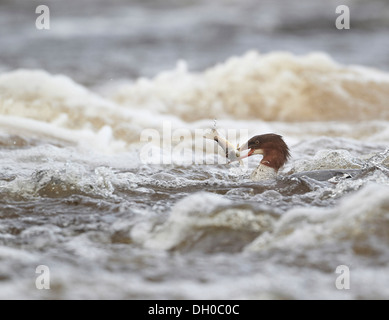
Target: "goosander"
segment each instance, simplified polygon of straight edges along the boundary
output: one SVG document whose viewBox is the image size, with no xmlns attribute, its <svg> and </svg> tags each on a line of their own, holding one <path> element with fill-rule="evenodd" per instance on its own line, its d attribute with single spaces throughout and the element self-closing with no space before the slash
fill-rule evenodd
<svg viewBox="0 0 389 320">
<path fill-rule="evenodd" d="M 229 162 L 240 161 L 245 158 L 258 154 L 262 155 L 263 157 L 257 168 L 251 173 L 250 177 L 252 181 L 270 180 L 276 178 L 279 170 L 291 157 L 289 148 L 281 136 L 277 134 L 270 133 L 254 136 L 241 146 L 236 148 L 215 129 L 204 134 L 204 138 L 216 141 L 222 148 Z M 319 181 L 337 182 L 344 179 L 353 178 L 361 172 L 361 169 L 333 169 L 331 170 L 320 170 L 300 172 L 289 175 L 293 178 L 300 178 L 305 177 Z M 242 155 L 247 149 L 248 153 Z"/>
<path fill-rule="evenodd" d="M 254 156 L 256 154 L 261 154 L 263 157 L 258 166 L 251 174 L 250 178 L 255 181 L 273 179 L 276 177 L 279 170 L 288 160 L 291 157 L 289 149 L 281 135 L 270 133 L 268 134 L 258 135 L 251 138 L 236 151 L 241 152 L 249 149 L 248 155 L 239 158 Z"/>
<path fill-rule="evenodd" d="M 225 153 L 227 159 L 231 162 L 236 161 L 240 161 L 244 158 L 259 154 L 264 156 L 258 166 L 250 175 L 251 180 L 256 181 L 276 179 L 279 170 L 291 157 L 289 148 L 281 136 L 277 134 L 271 133 L 254 136 L 241 146 L 236 148 L 228 141 L 220 135 L 216 129 L 213 129 L 204 135 L 204 138 L 215 140 L 221 146 Z M 322 170 L 308 171 L 295 173 L 290 175 L 291 178 L 302 178 L 304 177 L 318 181 L 326 181 L 336 183 L 343 179 L 354 178 L 363 173 L 364 169 L 332 169 L 330 170 Z M 244 154 L 245 150 L 249 152 Z"/>
<path fill-rule="evenodd" d="M 223 150 L 227 159 L 231 162 L 236 161 L 240 161 L 244 158 L 259 154 L 264 155 L 258 167 L 251 173 L 251 179 L 255 181 L 272 179 L 276 177 L 279 169 L 285 164 L 290 157 L 290 152 L 288 147 L 280 135 L 272 133 L 254 136 L 241 146 L 236 148 L 227 140 L 226 140 L 215 128 L 204 134 L 204 138 L 216 141 Z M 247 154 L 241 156 L 241 151 L 250 150 Z"/>
<path fill-rule="evenodd" d="M 240 159 L 257 154 L 264 155 L 259 165 L 251 174 L 250 178 L 255 181 L 274 179 L 277 177 L 278 170 L 286 163 L 291 156 L 290 151 L 288 147 L 281 136 L 276 134 L 270 133 L 272 134 L 266 134 L 254 136 L 239 148 L 237 148 L 238 153 L 249 149 L 248 154 L 238 159 Z M 302 178 L 304 177 L 318 181 L 327 181 L 332 183 L 336 183 L 344 179 L 353 178 L 361 173 L 361 169 L 332 169 L 330 170 L 318 170 L 301 172 L 290 175 L 293 178 Z"/>
</svg>

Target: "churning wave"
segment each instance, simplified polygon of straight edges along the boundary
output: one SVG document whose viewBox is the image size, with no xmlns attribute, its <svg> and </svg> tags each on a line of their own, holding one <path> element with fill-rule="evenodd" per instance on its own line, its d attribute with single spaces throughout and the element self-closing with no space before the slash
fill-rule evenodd
<svg viewBox="0 0 389 320">
<path fill-rule="evenodd" d="M 299 57 L 283 51 L 262 55 L 255 51 L 240 57 L 234 57 L 204 72 L 190 72 L 184 63 L 151 79 L 130 80 L 89 89 L 62 75 L 53 75 L 41 70 L 19 70 L 0 74 L 0 220 L 0 260 L 4 261 L 0 297 L 77 298 L 232 298 L 239 294 L 239 298 L 388 298 L 388 230 L 389 163 L 389 74 L 358 66 L 342 66 L 321 52 Z M 141 141 L 141 133 L 152 128 L 162 140 L 166 128 L 173 130 L 186 129 L 192 138 L 184 142 L 172 159 L 193 158 L 193 153 L 204 149 L 203 137 L 194 135 L 197 129 L 210 128 L 215 118 L 221 129 L 247 130 L 246 136 L 268 132 L 282 133 L 293 155 L 274 182 L 250 182 L 249 173 L 260 159 L 249 160 L 245 168 L 222 164 L 206 165 L 191 163 L 158 165 L 142 162 L 139 155 L 145 141 Z M 54 276 L 50 293 L 36 290 L 31 281 L 32 267 L 43 262 L 49 264 Z M 357 175 L 330 181 L 317 181 L 298 175 L 306 170 L 359 169 Z M 352 268 L 353 290 L 342 292 L 334 288 L 334 269 L 344 263 Z M 154 147 L 162 152 L 166 151 L 159 138 Z M 214 149 L 206 149 L 206 156 L 214 156 Z"/>
</svg>

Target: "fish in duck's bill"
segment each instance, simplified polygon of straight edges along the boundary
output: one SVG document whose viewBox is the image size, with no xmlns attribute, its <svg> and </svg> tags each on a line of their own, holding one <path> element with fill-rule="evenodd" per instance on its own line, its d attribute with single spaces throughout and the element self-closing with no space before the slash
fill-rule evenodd
<svg viewBox="0 0 389 320">
<path fill-rule="evenodd" d="M 216 141 L 223 150 L 227 159 L 230 163 L 235 161 L 239 161 L 240 164 L 244 164 L 243 163 L 241 159 L 248 157 L 248 153 L 242 156 L 240 151 L 238 151 L 239 145 L 236 147 L 231 143 L 224 137 L 215 129 L 214 128 L 206 131 L 203 136 L 204 138 Z"/>
<path fill-rule="evenodd" d="M 271 133 L 256 135 L 240 146 L 235 147 L 221 135 L 215 128 L 204 134 L 204 138 L 210 139 L 216 141 L 222 147 L 229 162 L 238 161 L 242 163 L 241 159 L 257 155 L 262 155 L 262 158 L 257 168 L 253 170 L 250 176 L 251 180 L 255 181 L 270 180 L 276 179 L 279 169 L 288 161 L 291 156 L 289 148 L 281 136 L 277 134 Z M 354 178 L 365 171 L 371 169 L 333 169 L 329 170 L 319 170 L 300 172 L 295 173 L 290 176 L 297 178 L 307 177 L 314 180 L 321 181 L 327 181 L 331 183 L 337 183 L 345 179 Z M 375 165 L 375 168 L 379 169 L 385 173 L 389 172 L 385 167 Z M 388 150 L 382 154 L 387 155 Z"/>
<path fill-rule="evenodd" d="M 254 136 L 241 146 L 236 148 L 228 141 L 215 129 L 212 129 L 204 134 L 204 138 L 210 139 L 216 141 L 222 147 L 229 162 L 238 161 L 242 164 L 242 159 L 248 157 L 258 154 L 263 156 L 257 168 L 251 173 L 250 178 L 255 181 L 273 179 L 277 176 L 279 169 L 287 162 L 290 157 L 290 152 L 288 147 L 280 135 L 271 133 Z"/>
</svg>

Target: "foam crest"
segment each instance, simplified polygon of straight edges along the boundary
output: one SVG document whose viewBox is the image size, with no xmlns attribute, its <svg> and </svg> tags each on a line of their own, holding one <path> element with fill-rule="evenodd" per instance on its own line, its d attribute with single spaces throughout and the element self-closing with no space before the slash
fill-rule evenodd
<svg viewBox="0 0 389 320">
<path fill-rule="evenodd" d="M 15 132 L 42 137 L 49 137 L 77 144 L 81 142 L 95 146 L 101 145 L 100 150 L 108 152 L 113 151 L 124 151 L 127 145 L 139 141 L 140 133 L 144 128 L 161 128 L 161 122 L 167 119 L 174 123 L 178 121 L 175 116 L 154 118 L 148 110 L 125 108 L 103 98 L 85 88 L 62 75 L 51 75 L 46 72 L 37 70 L 18 70 L 0 75 L 0 124 L 10 132 Z"/>
<path fill-rule="evenodd" d="M 262 55 L 253 51 L 243 56 L 231 58 L 224 63 L 199 73 L 189 72 L 185 64 L 180 63 L 175 70 L 160 73 L 153 79 L 141 79 L 133 83 L 112 89 L 111 94 L 104 97 L 76 83 L 66 76 L 54 75 L 38 70 L 20 70 L 0 74 L 0 127 L 7 133 L 39 139 L 50 139 L 59 143 L 76 145 L 97 150 L 102 153 L 118 153 L 142 146 L 141 138 L 145 129 L 155 130 L 158 136 L 156 148 L 161 147 L 157 144 L 164 138 L 164 124 L 168 123 L 172 131 L 181 130 L 187 137 L 194 138 L 196 129 L 206 129 L 212 125 L 212 119 L 217 118 L 220 128 L 247 130 L 249 135 L 270 132 L 277 132 L 285 136 L 288 142 L 298 142 L 308 134 L 313 136 L 328 135 L 385 143 L 389 142 L 389 133 L 387 123 L 389 110 L 386 105 L 389 89 L 389 75 L 361 67 L 347 67 L 337 64 L 327 56 L 319 53 L 301 56 L 277 52 Z M 183 141 L 181 145 L 184 150 L 203 149 L 203 143 L 196 138 Z M 352 125 L 348 122 L 356 120 L 364 120 L 364 124 Z M 178 162 L 192 163 L 191 159 L 182 161 L 178 155 Z M 327 120 L 338 120 L 335 124 Z M 297 125 L 289 121 L 300 121 Z"/>
<path fill-rule="evenodd" d="M 259 237 L 245 249 L 254 251 L 272 248 L 284 249 L 317 249 L 324 246 L 335 246 L 332 251 L 346 247 L 356 254 L 367 255 L 388 253 L 389 236 L 388 232 L 389 210 L 389 186 L 375 183 L 370 183 L 360 190 L 344 198 L 336 207 L 328 209 L 299 208 L 293 209 L 284 214 L 276 224 L 272 233 L 268 233 Z"/>
<path fill-rule="evenodd" d="M 234 252 L 235 251 L 240 251 L 242 247 L 253 239 L 260 233 L 270 228 L 275 219 L 269 214 L 244 205 L 235 204 L 230 200 L 226 199 L 219 195 L 203 192 L 199 192 L 186 197 L 180 201 L 172 208 L 172 212 L 167 221 L 155 229 L 150 224 L 140 224 L 141 228 L 134 227 L 132 234 L 134 241 L 141 243 L 148 248 L 168 250 L 213 252 L 222 251 Z"/>
<path fill-rule="evenodd" d="M 249 119 L 254 118 L 270 121 L 326 121 L 331 120 L 344 121 L 382 119 L 389 119 L 389 110 L 386 103 L 389 95 L 389 75 L 372 69 L 339 65 L 322 53 L 314 53 L 304 56 L 298 56 L 285 52 L 275 52 L 262 55 L 256 52 L 249 52 L 243 56 L 230 58 L 225 62 L 201 73 L 191 73 L 181 66 L 177 70 L 160 74 L 151 80 L 141 80 L 133 84 L 124 86 L 113 93 L 113 99 L 120 104 L 132 107 L 141 105 L 159 112 L 176 114 L 186 121 L 192 121 L 200 119 L 221 118 Z"/>
<path fill-rule="evenodd" d="M 321 150 L 316 153 L 313 157 L 309 159 L 305 159 L 297 160 L 292 164 L 293 168 L 290 173 L 318 170 L 337 169 L 358 169 L 362 167 L 362 161 L 352 156 L 349 151 L 340 149 L 341 150 Z"/>
</svg>

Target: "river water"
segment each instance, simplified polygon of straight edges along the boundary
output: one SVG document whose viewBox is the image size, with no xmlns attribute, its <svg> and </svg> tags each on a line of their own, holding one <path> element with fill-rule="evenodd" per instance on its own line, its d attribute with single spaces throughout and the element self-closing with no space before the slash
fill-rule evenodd
<svg viewBox="0 0 389 320">
<path fill-rule="evenodd" d="M 0 222 L 0 299 L 354 299 L 389 298 L 389 38 L 389 13 L 386 1 L 329 1 L 325 3 L 308 1 L 165 1 L 163 5 L 152 1 L 46 1 L 51 13 L 50 30 L 36 30 L 35 25 L 37 1 L 0 1 Z M 215 124 L 236 144 L 254 135 L 272 132 L 283 135 L 293 158 L 281 169 L 277 180 L 253 182 L 248 177 L 261 159 L 259 155 L 244 160 L 244 165 L 226 163 L 223 153 L 212 141 L 204 141 L 201 133 Z M 319 181 L 299 174 L 307 170 L 358 169 L 354 175 Z M 351 30 L 337 30 L 335 9 L 340 3 L 350 6 Z M 35 269 L 42 264 L 49 270 L 50 290 L 38 289 L 36 283 L 40 275 Z M 347 274 L 335 272 L 340 265 L 350 273 L 349 289 L 339 289 L 339 275 L 347 285 Z"/>
</svg>

